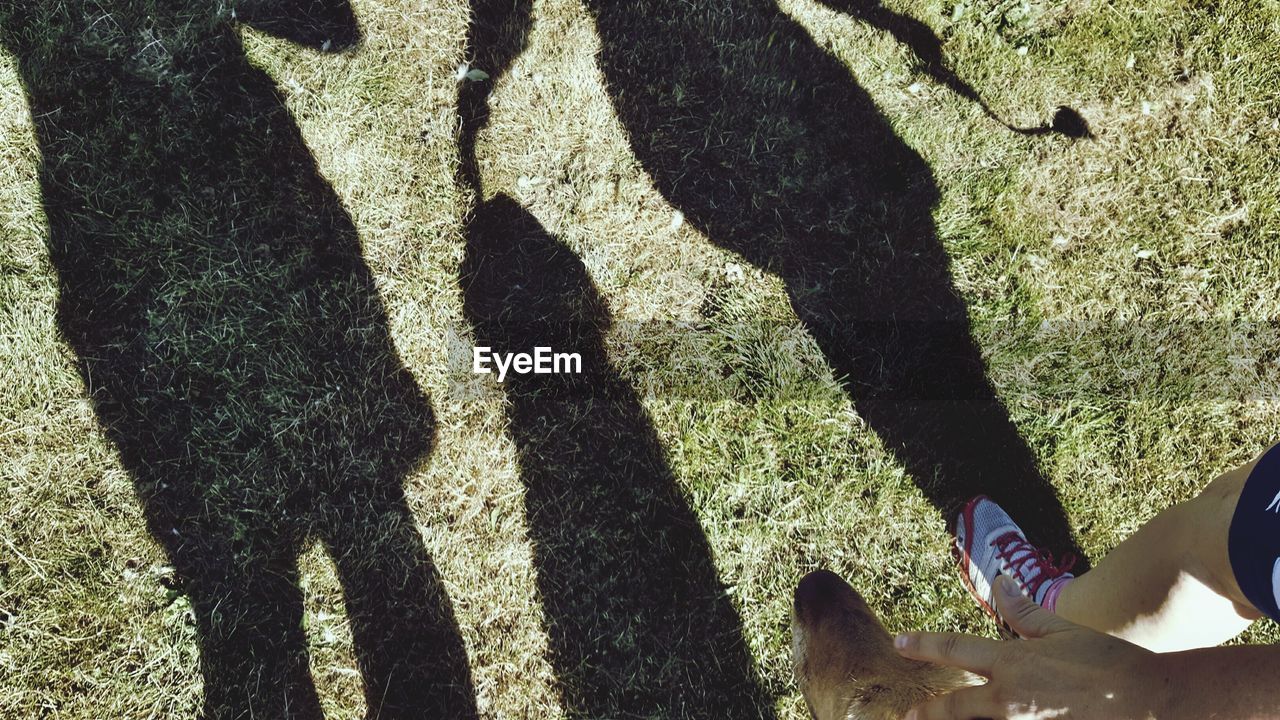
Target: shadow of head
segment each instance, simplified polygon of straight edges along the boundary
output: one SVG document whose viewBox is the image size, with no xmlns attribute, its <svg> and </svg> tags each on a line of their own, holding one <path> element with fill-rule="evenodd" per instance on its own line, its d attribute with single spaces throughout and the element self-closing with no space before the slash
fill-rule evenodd
<svg viewBox="0 0 1280 720">
<path fill-rule="evenodd" d="M 353 8 L 348 0 L 241 0 L 236 9 L 236 16 L 239 21 L 263 32 L 300 45 L 327 52 L 337 52 L 353 48 L 360 43 L 362 36 Z"/>
<path fill-rule="evenodd" d="M 24 77 L 50 87 L 54 81 L 30 75 L 67 75 L 69 69 L 77 72 L 75 92 L 83 92 L 88 87 L 104 93 L 110 89 L 84 82 L 84 72 L 113 73 L 140 81 L 139 88 L 145 90 L 175 85 L 175 79 L 186 75 L 204 77 L 209 63 L 243 56 L 243 49 L 233 28 L 242 25 L 320 52 L 338 53 L 358 46 L 363 37 L 350 0 L 226 0 L 220 3 L 176 3 L 166 0 L 67 0 L 59 3 L 0 3 L 0 44 L 25 63 Z"/>
<path fill-rule="evenodd" d="M 941 667 L 902 658 L 893 648 L 891 636 L 861 596 L 841 578 L 832 572 L 820 570 L 806 575 L 796 588 L 792 616 L 794 674 L 812 716 L 817 720 L 899 720 L 911 707 L 930 696 L 975 683 L 976 678 L 958 669 Z"/>
<path fill-rule="evenodd" d="M 580 259 L 542 227 L 537 219 L 509 196 L 499 195 L 478 206 L 468 227 L 468 244 L 461 271 L 466 280 L 465 298 L 472 321 L 489 330 L 501 329 L 501 337 L 508 338 L 518 347 L 524 342 L 553 343 L 576 346 L 583 337 L 597 337 L 607 329 L 611 321 L 609 313 Z"/>
<path fill-rule="evenodd" d="M 1077 110 L 1065 105 L 1057 107 L 1050 126 L 1053 131 L 1070 138 L 1081 139 L 1096 139 L 1087 121 Z"/>
</svg>

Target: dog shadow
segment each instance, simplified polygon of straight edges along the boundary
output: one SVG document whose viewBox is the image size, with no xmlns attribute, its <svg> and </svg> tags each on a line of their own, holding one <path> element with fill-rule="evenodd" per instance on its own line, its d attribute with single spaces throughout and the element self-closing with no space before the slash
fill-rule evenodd
<svg viewBox="0 0 1280 720">
<path fill-rule="evenodd" d="M 132 477 L 152 536 L 164 547 L 193 610 L 199 635 L 205 718 L 322 717 L 309 667 L 297 558 L 317 540 L 337 567 L 370 717 L 475 717 L 470 671 L 448 597 L 422 541 L 401 483 L 431 453 L 435 429 L 430 403 L 401 362 L 389 334 L 386 314 L 349 215 L 315 163 L 272 80 L 248 61 L 229 14 L 213 5 L 192 9 L 135 0 L 72 1 L 0 8 L 0 42 L 18 61 L 42 158 L 39 176 L 48 224 L 48 248 L 59 279 L 58 328 L 73 349 L 100 423 Z M 241 2 L 239 20 L 319 50 L 347 50 L 361 35 L 346 1 L 301 0 L 291 3 Z"/>
<path fill-rule="evenodd" d="M 643 404 L 609 361 L 604 341 L 610 315 L 581 261 L 514 200 L 500 195 L 477 207 L 469 223 L 462 273 L 465 312 L 479 344 L 499 353 L 529 352 L 538 346 L 580 355 L 582 374 L 509 374 L 502 385 L 525 493 L 525 508 L 549 642 L 549 653 L 567 713 L 574 718 L 661 717 L 773 717 L 770 702 L 761 689 L 741 632 L 741 621 L 717 575 L 710 548 L 697 519 L 680 491 Z"/>
</svg>

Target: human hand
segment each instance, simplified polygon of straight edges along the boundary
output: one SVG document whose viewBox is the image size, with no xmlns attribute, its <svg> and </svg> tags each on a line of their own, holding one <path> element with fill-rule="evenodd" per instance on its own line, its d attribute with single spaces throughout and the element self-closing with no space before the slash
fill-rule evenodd
<svg viewBox="0 0 1280 720">
<path fill-rule="evenodd" d="M 988 678 L 988 683 L 938 696 L 912 709 L 905 720 L 1067 720 L 1144 720 L 1163 716 L 1162 707 L 1168 694 L 1166 675 L 1158 671 L 1157 655 L 1138 646 L 1066 621 L 1024 597 L 1012 581 L 1001 577 L 996 586 L 996 606 L 999 613 L 1022 638 L 1004 642 L 951 633 L 905 633 L 894 640 L 900 654 L 913 659 L 958 667 Z"/>
</svg>

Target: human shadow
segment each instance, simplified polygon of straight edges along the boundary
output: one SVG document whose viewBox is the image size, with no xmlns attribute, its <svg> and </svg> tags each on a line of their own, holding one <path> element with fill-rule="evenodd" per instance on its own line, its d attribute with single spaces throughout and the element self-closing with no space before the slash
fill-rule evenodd
<svg viewBox="0 0 1280 720">
<path fill-rule="evenodd" d="M 718 576 L 712 553 L 698 520 L 677 484 L 648 415 L 635 392 L 610 363 L 604 341 L 611 317 L 581 261 L 515 201 L 501 194 L 476 208 L 469 223 L 462 273 L 465 315 L 475 329 L 477 344 L 498 353 L 530 352 L 538 346 L 581 356 L 581 373 L 508 375 L 502 385 L 525 493 L 525 508 L 549 642 L 549 658 L 555 670 L 566 713 L 575 718 L 670 717 L 773 717 L 771 702 L 761 688 L 741 630 L 741 621 Z"/>
<path fill-rule="evenodd" d="M 897 456 L 929 500 L 950 519 L 970 496 L 987 494 L 1005 506 L 1035 540 L 1060 550 L 1076 547 L 1062 506 L 988 381 L 981 352 L 970 335 L 967 309 L 950 278 L 948 258 L 930 214 L 940 194 L 928 164 L 904 142 L 844 64 L 826 51 L 772 0 L 697 0 L 654 7 L 652 2 L 584 0 L 595 19 L 602 45 L 598 63 L 633 150 L 663 196 L 714 242 L 782 279 L 793 308 L 843 383 L 858 413 Z M 918 29 L 880 8 L 855 15 L 924 44 Z"/>
<path fill-rule="evenodd" d="M 513 199 L 502 194 L 485 200 L 476 142 L 489 120 L 491 90 L 526 46 L 532 18 L 532 0 L 473 0 L 466 49 L 466 60 L 489 78 L 459 86 L 459 184 L 475 202 L 466 224 L 466 251 L 461 271 L 465 314 L 475 331 L 477 344 L 498 353 L 522 353 L 542 347 L 580 355 L 582 374 L 508 376 L 502 385 L 525 492 L 525 507 L 549 643 L 549 655 L 566 713 L 575 718 L 668 717 L 774 717 L 771 701 L 761 684 L 742 634 L 741 618 L 727 597 L 701 526 L 680 490 L 647 413 L 636 394 L 609 361 L 603 337 L 610 323 L 609 311 L 580 259 Z"/>
<path fill-rule="evenodd" d="M 390 337 L 385 312 L 351 218 L 322 175 L 270 77 L 249 62 L 226 7 L 137 0 L 71 1 L 0 6 L 0 43 L 17 59 L 42 159 L 39 177 L 48 224 L 48 249 L 60 282 L 56 322 L 75 355 L 99 421 L 133 479 L 151 533 L 171 559 L 177 589 L 189 598 L 199 635 L 205 718 L 321 717 L 321 707 L 309 668 L 297 556 L 317 540 L 337 567 L 370 718 L 475 717 L 470 671 L 449 600 L 420 536 L 401 483 L 431 452 L 435 428 L 430 403 L 401 362 Z M 360 32 L 346 1 L 304 0 L 294 3 L 240 3 L 239 19 L 319 49 L 343 50 L 358 42 Z"/>
</svg>

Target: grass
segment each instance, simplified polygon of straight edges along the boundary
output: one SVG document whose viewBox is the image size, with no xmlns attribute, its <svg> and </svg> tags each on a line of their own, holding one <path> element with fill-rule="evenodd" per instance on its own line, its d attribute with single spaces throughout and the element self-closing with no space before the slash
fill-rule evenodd
<svg viewBox="0 0 1280 720">
<path fill-rule="evenodd" d="M 920 441 L 849 396 L 815 316 L 827 307 L 809 271 L 837 267 L 820 253 L 795 272 L 796 235 L 855 237 L 876 212 L 918 229 L 932 182 L 934 242 L 1008 417 L 1058 495 L 1080 546 L 1096 560 L 1156 512 L 1275 440 L 1280 426 L 1276 386 L 1280 139 L 1280 6 L 1275 2 L 885 2 L 937 32 L 951 67 L 1014 125 L 1038 125 L 1061 103 L 1079 110 L 1097 136 L 1092 142 L 1013 134 L 931 79 L 910 49 L 883 28 L 815 0 L 699 2 L 538 0 L 525 40 L 506 68 L 484 67 L 497 50 L 468 47 L 469 6 L 453 0 L 356 0 L 362 44 L 341 54 L 270 16 L 228 34 L 228 7 L 178 14 L 148 0 L 80 1 L 0 10 L 0 485 L 7 492 L 0 529 L 0 717 L 193 717 L 203 704 L 202 652 L 218 657 L 200 618 L 235 629 L 236 617 L 201 608 L 220 591 L 216 542 L 176 543 L 167 530 L 218 524 L 230 567 L 255 569 L 282 545 L 298 552 L 295 584 L 284 559 L 266 564 L 258 604 L 297 605 L 318 705 L 329 717 L 359 717 L 368 703 L 360 668 L 377 667 L 379 648 L 413 654 L 420 639 L 384 633 L 367 580 L 390 574 L 430 586 L 418 563 L 393 573 L 375 557 L 427 559 L 446 591 L 480 717 L 624 716 L 618 697 L 595 697 L 566 666 L 584 643 L 562 601 L 576 587 L 635 590 L 621 568 L 548 572 L 581 528 L 539 515 L 537 482 L 656 482 L 653 498 L 696 516 L 723 595 L 695 561 L 672 582 L 693 582 L 695 598 L 636 612 L 651 629 L 692 607 L 737 614 L 712 630 L 688 629 L 689 647 L 719 648 L 739 632 L 755 666 L 761 704 L 783 718 L 805 717 L 787 661 L 789 593 L 804 571 L 828 566 L 861 589 L 889 626 L 992 632 L 952 577 L 937 482 L 896 445 Z M 477 334 L 520 340 L 501 319 L 504 286 L 476 295 L 475 215 L 505 196 L 523 207 L 549 259 L 507 259 L 533 277 L 519 309 L 549 299 L 612 321 L 597 339 L 613 414 L 586 428 L 564 422 L 583 407 L 570 403 L 540 432 L 538 386 L 502 386 L 465 370 Z M 888 129 L 920 157 L 907 182 L 900 199 L 844 170 L 820 130 L 845 139 L 849 118 Z M 665 681 L 722 690 L 677 632 L 664 659 L 639 637 L 637 662 L 598 663 L 637 693 Z M 457 66 L 466 60 L 492 75 L 491 113 L 474 146 L 482 198 L 460 181 Z M 307 237 L 332 235 L 332 269 L 311 277 Z M 714 164 L 745 189 L 740 195 L 696 175 Z M 1280 641 L 1273 623 L 1258 624 L 1245 640 Z M 879 295 L 909 306 L 910 284 Z M 210 139 L 237 132 L 238 144 L 209 149 Z M 485 16 L 521 3 L 476 3 Z M 440 620 L 425 602 L 405 617 Z M 556 439 L 580 432 L 576 456 Z M 611 633 L 628 621 L 599 613 Z M 641 702 L 651 716 L 682 712 Z"/>
</svg>

